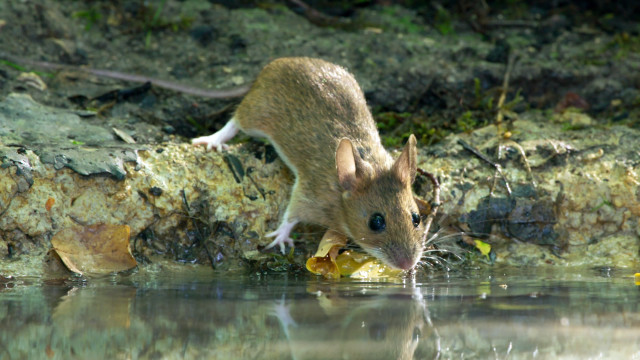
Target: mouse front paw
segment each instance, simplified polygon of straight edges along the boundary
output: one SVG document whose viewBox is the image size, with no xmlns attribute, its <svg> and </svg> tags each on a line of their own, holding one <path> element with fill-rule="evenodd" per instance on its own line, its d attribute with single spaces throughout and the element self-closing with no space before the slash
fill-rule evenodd
<svg viewBox="0 0 640 360">
<path fill-rule="evenodd" d="M 276 231 L 273 232 L 266 235 L 268 237 L 276 237 L 272 242 L 265 247 L 265 249 L 269 249 L 278 245 L 282 254 L 285 254 L 285 248 L 287 244 L 292 247 L 294 247 L 293 241 L 294 240 L 289 237 L 288 238 L 288 234 L 284 235 L 280 234 Z"/>
<path fill-rule="evenodd" d="M 284 222 L 279 226 L 277 230 L 266 235 L 266 237 L 276 237 L 273 241 L 264 248 L 269 249 L 278 245 L 282 254 L 284 254 L 286 245 L 287 244 L 292 247 L 294 247 L 293 240 L 289 237 L 290 233 L 293 228 L 297 223 L 297 221 L 290 222 L 286 221 L 282 221 Z"/>
</svg>

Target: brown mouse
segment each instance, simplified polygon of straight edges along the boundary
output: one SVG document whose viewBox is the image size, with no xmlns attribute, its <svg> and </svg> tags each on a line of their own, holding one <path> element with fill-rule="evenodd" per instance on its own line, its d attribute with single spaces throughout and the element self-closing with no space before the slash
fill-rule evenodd
<svg viewBox="0 0 640 360">
<path fill-rule="evenodd" d="M 252 136 L 268 138 L 281 158 L 295 174 L 296 179 L 288 206 L 277 230 L 265 236 L 276 238 L 267 248 L 279 245 L 284 253 L 285 244 L 294 245 L 289 236 L 292 229 L 298 222 L 314 223 L 352 239 L 366 251 L 392 267 L 407 270 L 411 269 L 419 262 L 424 248 L 422 223 L 418 204 L 413 196 L 411 186 L 416 175 L 417 160 L 415 136 L 410 136 L 401 154 L 395 161 L 382 145 L 377 129 L 361 89 L 352 74 L 340 66 L 318 59 L 300 57 L 277 59 L 265 66 L 238 107 L 233 117 L 221 130 L 209 136 L 192 139 L 193 144 L 207 145 L 207 149 L 226 149 L 225 142 L 231 139 L 240 130 Z"/>
</svg>

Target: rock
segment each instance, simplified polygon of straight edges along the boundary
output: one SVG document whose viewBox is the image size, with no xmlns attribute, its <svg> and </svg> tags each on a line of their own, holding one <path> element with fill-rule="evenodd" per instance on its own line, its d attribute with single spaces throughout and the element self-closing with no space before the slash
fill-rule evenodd
<svg viewBox="0 0 640 360">
<path fill-rule="evenodd" d="M 68 153 L 61 144 L 57 149 L 54 142 L 73 129 L 65 125 L 69 121 L 83 128 L 73 111 L 44 107 L 23 96 L 14 95 L 0 102 L 0 144 L 18 144 L 11 147 L 0 145 L 0 158 L 3 164 L 0 168 L 0 242 L 1 256 L 6 258 L 9 244 L 14 242 L 16 230 L 25 241 L 33 241 L 41 251 L 31 254 L 41 258 L 51 246 L 47 239 L 59 231 L 83 225 L 112 224 L 128 225 L 131 230 L 132 247 L 139 256 L 151 256 L 159 253 L 151 248 L 164 248 L 168 257 L 190 256 L 202 263 L 208 262 L 207 249 L 225 259 L 223 268 L 239 268 L 242 261 L 268 257 L 257 251 L 258 246 L 270 243 L 262 235 L 275 229 L 286 206 L 291 176 L 280 161 L 267 161 L 265 156 L 258 157 L 252 144 L 233 147 L 226 155 L 183 144 L 146 145 L 134 150 L 137 156 L 123 159 L 116 149 L 128 144 L 114 140 L 108 129 L 92 128 L 94 138 L 107 133 L 102 140 L 106 145 L 93 147 Z M 52 144 L 38 141 L 30 142 L 18 138 L 21 132 L 14 130 L 22 123 L 7 115 L 12 114 L 39 114 L 39 118 L 59 125 L 47 127 Z M 87 172 L 84 167 L 62 166 L 50 160 L 49 153 L 73 154 L 66 159 L 81 163 L 84 157 L 103 159 L 103 163 L 120 169 L 121 177 L 97 168 Z M 224 155 L 234 158 L 234 168 L 246 170 L 238 182 L 224 159 Z M 153 238 L 146 241 L 136 238 L 142 233 L 153 233 Z M 26 261 L 31 255 L 19 251 L 13 256 Z M 24 274 L 38 274 L 43 270 L 38 267 L 25 270 Z M 5 265 L 11 265 L 2 261 L 0 273 L 11 273 Z M 21 189 L 21 182 L 33 184 Z"/>
<path fill-rule="evenodd" d="M 437 175 L 441 181 L 441 214 L 461 221 L 456 224 L 469 234 L 487 239 L 497 253 L 496 262 L 514 265 L 539 265 L 551 263 L 562 265 L 616 266 L 627 267 L 638 263 L 640 244 L 638 237 L 640 216 L 640 168 L 637 150 L 640 132 L 624 126 L 613 126 L 604 131 L 600 128 L 586 127 L 573 131 L 562 130 L 562 125 L 552 123 L 540 112 L 531 111 L 513 123 L 514 137 L 500 141 L 494 125 L 470 133 L 452 136 L 434 147 L 422 151 L 420 167 Z M 504 179 L 495 174 L 494 167 L 472 155 L 459 144 L 459 140 L 464 140 L 501 166 L 512 193 L 510 197 Z M 523 154 L 532 172 L 528 173 Z M 498 159 L 498 146 L 503 156 Z"/>
</svg>

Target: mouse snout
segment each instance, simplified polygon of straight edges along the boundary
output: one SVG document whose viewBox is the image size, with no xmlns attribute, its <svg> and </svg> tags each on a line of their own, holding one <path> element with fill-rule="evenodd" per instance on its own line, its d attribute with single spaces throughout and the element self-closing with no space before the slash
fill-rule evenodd
<svg viewBox="0 0 640 360">
<path fill-rule="evenodd" d="M 394 262 L 396 267 L 403 270 L 408 270 L 412 269 L 415 265 L 417 263 L 413 260 L 415 259 L 407 258 L 403 258 L 399 259 L 396 259 Z"/>
<path fill-rule="evenodd" d="M 416 265 L 419 260 L 418 251 L 417 249 L 399 249 L 397 248 L 392 251 L 389 254 L 390 265 L 399 269 L 406 270 L 410 270 Z"/>
</svg>

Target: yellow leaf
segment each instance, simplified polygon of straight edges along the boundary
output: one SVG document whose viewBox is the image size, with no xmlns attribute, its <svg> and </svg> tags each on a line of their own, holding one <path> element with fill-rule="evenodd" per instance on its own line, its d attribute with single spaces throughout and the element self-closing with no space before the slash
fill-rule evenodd
<svg viewBox="0 0 640 360">
<path fill-rule="evenodd" d="M 474 241 L 476 247 L 480 252 L 481 254 L 486 256 L 488 258 L 491 251 L 491 245 L 480 240 L 476 239 Z"/>
<path fill-rule="evenodd" d="M 331 278 L 336 279 L 340 278 L 340 272 L 334 260 L 328 255 L 323 257 L 313 257 L 308 259 L 306 263 L 306 268 L 311 272 L 317 275 L 321 275 L 327 278 Z"/>
<path fill-rule="evenodd" d="M 343 235 L 333 230 L 328 230 L 324 235 L 320 242 L 315 256 L 307 260 L 306 267 L 309 271 L 317 275 L 321 275 L 327 278 L 337 279 L 340 278 L 340 272 L 336 264 L 335 260 L 338 255 L 338 251 L 346 244 L 347 238 Z"/>
<path fill-rule="evenodd" d="M 344 235 L 332 230 L 328 230 L 324 235 L 319 244 L 315 257 L 322 257 L 327 256 L 331 250 L 335 248 L 339 249 L 346 245 L 347 239 Z"/>
<path fill-rule="evenodd" d="M 307 260 L 306 266 L 309 271 L 315 274 L 324 276 L 326 278 L 339 279 L 341 276 L 357 278 L 382 278 L 399 276 L 403 271 L 394 269 L 384 264 L 374 257 L 367 254 L 359 253 L 347 250 L 340 254 L 337 254 L 341 248 L 346 245 L 347 239 L 344 235 L 332 230 L 328 230 L 325 234 L 320 242 L 315 256 Z"/>
<path fill-rule="evenodd" d="M 367 278 L 379 278 L 396 277 L 402 274 L 402 270 L 392 268 L 374 257 L 367 254 L 359 253 L 350 251 L 346 251 L 337 256 L 336 263 L 341 275 L 356 278 L 366 279 Z"/>
</svg>

